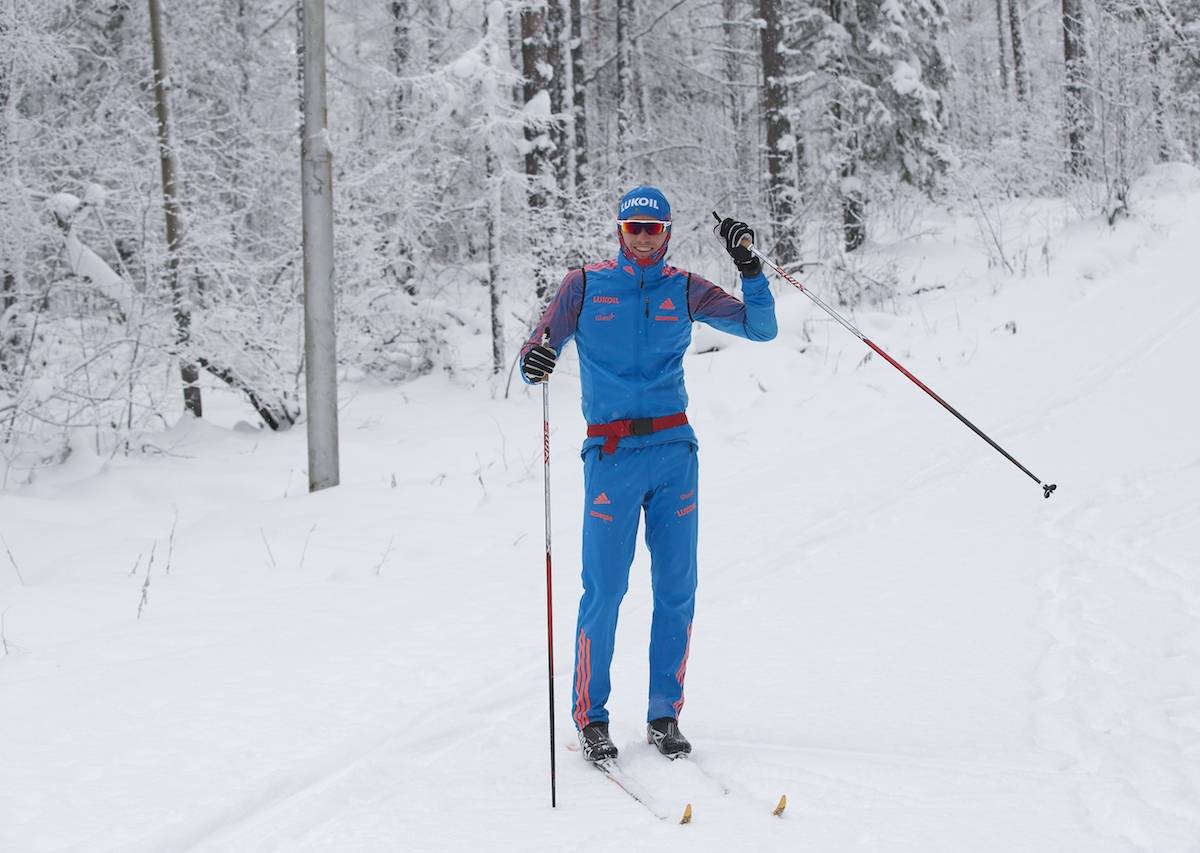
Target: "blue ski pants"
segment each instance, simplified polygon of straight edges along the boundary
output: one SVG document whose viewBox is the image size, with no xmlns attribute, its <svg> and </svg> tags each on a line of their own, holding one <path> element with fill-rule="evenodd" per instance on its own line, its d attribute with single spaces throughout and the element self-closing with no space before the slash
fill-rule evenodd
<svg viewBox="0 0 1200 853">
<path fill-rule="evenodd" d="M 627 589 L 640 518 L 646 513 L 645 540 L 650 552 L 653 607 L 649 653 L 649 697 L 647 721 L 669 716 L 678 719 L 684 702 L 683 694 L 697 582 L 698 450 L 689 442 L 674 442 L 637 448 L 618 447 L 613 453 L 602 453 L 599 447 L 588 448 L 584 455 L 585 498 L 582 543 L 582 594 L 578 614 L 573 695 L 573 718 L 578 730 L 593 722 L 608 722 L 606 705 L 611 687 L 609 674 L 620 604 Z"/>
</svg>

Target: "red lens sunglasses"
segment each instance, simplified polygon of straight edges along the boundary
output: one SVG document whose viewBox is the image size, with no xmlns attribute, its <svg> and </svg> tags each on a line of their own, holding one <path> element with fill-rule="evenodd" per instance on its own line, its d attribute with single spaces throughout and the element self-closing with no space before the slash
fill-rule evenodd
<svg viewBox="0 0 1200 853">
<path fill-rule="evenodd" d="M 618 222 L 620 233 L 627 235 L 633 235 L 644 233 L 654 236 L 662 234 L 670 227 L 671 223 L 662 221 L 630 220 L 621 220 Z"/>
</svg>

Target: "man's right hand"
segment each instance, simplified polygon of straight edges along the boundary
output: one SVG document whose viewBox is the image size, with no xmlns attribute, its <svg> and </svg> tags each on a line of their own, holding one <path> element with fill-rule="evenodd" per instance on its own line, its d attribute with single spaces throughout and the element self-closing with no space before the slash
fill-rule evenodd
<svg viewBox="0 0 1200 853">
<path fill-rule="evenodd" d="M 546 381 L 555 368 L 557 353 L 553 348 L 542 344 L 535 344 L 525 355 L 521 363 L 522 372 L 528 381 L 535 384 Z"/>
</svg>

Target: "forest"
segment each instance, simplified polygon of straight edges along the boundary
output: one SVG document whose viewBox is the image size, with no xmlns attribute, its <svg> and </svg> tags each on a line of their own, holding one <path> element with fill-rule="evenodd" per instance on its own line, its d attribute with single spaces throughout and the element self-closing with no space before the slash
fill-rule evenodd
<svg viewBox="0 0 1200 853">
<path fill-rule="evenodd" d="M 975 219 L 989 266 L 1016 277 L 1037 261 L 1011 249 L 994 225 L 995 206 L 1017 197 L 1067 197 L 1080 218 L 1103 217 L 1110 225 L 1129 213 L 1130 184 L 1156 163 L 1200 159 L 1200 0 L 386 0 L 343 0 L 327 4 L 328 139 L 333 167 L 338 370 L 341 380 L 404 381 L 436 370 L 502 387 L 532 322 L 569 268 L 613 253 L 614 203 L 630 185 L 662 185 L 675 209 L 674 262 L 700 265 L 732 291 L 737 280 L 709 232 L 713 208 L 750 222 L 778 262 L 805 275 L 837 306 L 879 305 L 922 288 L 871 257 L 871 244 L 915 237 L 930 208 L 950 208 Z M 290 0 L 6 0 L 0 7 L 0 448 L 6 486 L 62 461 L 81 440 L 101 455 L 136 450 L 140 436 L 202 412 L 205 382 L 235 389 L 269 430 L 287 429 L 305 416 L 300 187 L 303 4 Z M 489 337 L 490 359 L 467 359 L 455 343 L 455 329 Z"/>
</svg>

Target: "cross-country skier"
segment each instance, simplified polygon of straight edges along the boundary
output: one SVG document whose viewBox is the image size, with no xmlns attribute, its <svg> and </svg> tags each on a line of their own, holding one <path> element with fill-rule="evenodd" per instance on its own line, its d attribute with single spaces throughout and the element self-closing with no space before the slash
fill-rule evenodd
<svg viewBox="0 0 1200 853">
<path fill-rule="evenodd" d="M 590 264 L 568 273 L 521 352 L 522 376 L 530 385 L 548 380 L 562 347 L 574 337 L 578 348 L 583 412 L 589 427 L 583 449 L 585 496 L 582 542 L 582 596 L 578 612 L 572 711 L 584 758 L 592 762 L 616 758 L 618 750 L 608 734 L 609 674 L 619 607 L 627 587 L 640 517 L 645 512 L 653 594 L 647 739 L 672 759 L 690 753 L 691 745 L 679 730 L 697 581 L 698 478 L 697 439 L 685 415 L 687 402 L 682 363 L 696 320 L 752 341 L 770 341 L 777 333 L 773 298 L 759 261 L 740 242 L 754 234 L 745 223 L 726 218 L 717 229 L 741 274 L 744 303 L 705 279 L 664 263 L 672 226 L 670 205 L 660 189 L 641 185 L 627 192 L 618 206 L 619 251 L 615 259 Z"/>
</svg>

